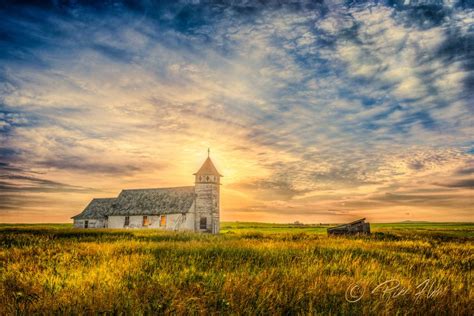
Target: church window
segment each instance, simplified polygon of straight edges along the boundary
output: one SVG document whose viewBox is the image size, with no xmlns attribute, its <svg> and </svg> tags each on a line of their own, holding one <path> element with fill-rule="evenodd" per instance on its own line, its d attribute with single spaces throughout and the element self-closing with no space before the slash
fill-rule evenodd
<svg viewBox="0 0 474 316">
<path fill-rule="evenodd" d="M 125 216 L 124 223 L 124 227 L 125 227 L 129 226 L 130 222 L 130 218 L 129 216 Z"/>
<path fill-rule="evenodd" d="M 84 223 L 84 228 L 88 228 L 89 221 L 87 219 Z"/>
<path fill-rule="evenodd" d="M 143 216 L 143 226 L 148 226 L 149 225 L 149 221 L 148 216 Z"/>
<path fill-rule="evenodd" d="M 209 176 L 206 176 L 206 181 L 209 181 Z"/>
<path fill-rule="evenodd" d="M 161 215 L 160 218 L 160 227 L 165 227 L 166 225 L 166 215 Z"/>
<path fill-rule="evenodd" d="M 200 229 L 207 229 L 207 218 L 205 217 L 201 217 L 200 220 Z"/>
</svg>

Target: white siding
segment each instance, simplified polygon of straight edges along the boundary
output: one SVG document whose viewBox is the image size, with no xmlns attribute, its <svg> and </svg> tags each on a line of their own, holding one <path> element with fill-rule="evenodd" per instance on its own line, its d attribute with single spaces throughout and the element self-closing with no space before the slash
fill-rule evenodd
<svg viewBox="0 0 474 316">
<path fill-rule="evenodd" d="M 180 224 L 177 226 L 180 227 L 176 230 L 182 230 L 195 231 L 195 216 L 194 212 L 190 212 L 185 214 L 185 218 L 180 221 Z"/>
<path fill-rule="evenodd" d="M 137 215 L 129 216 L 129 223 L 128 228 L 148 228 L 155 229 L 178 230 L 194 230 L 194 213 L 187 213 L 183 215 L 180 213 L 176 214 L 166 214 L 166 226 L 160 226 L 160 215 L 148 216 L 149 225 L 144 227 L 143 224 L 143 215 Z M 108 228 L 124 228 L 125 216 L 109 216 L 108 221 Z"/>
<path fill-rule="evenodd" d="M 85 220 L 87 219 L 83 219 L 81 220 L 74 220 L 74 222 L 73 226 L 76 228 L 85 228 L 85 222 L 88 221 L 88 228 L 103 228 L 107 227 L 107 223 L 106 220 L 100 219 L 91 219 Z"/>
<path fill-rule="evenodd" d="M 125 227 L 124 227 L 125 219 L 126 216 L 109 216 L 108 219 L 108 227 L 110 228 L 127 228 Z M 143 216 L 135 215 L 133 216 L 129 216 L 129 223 L 128 228 L 142 228 L 143 226 Z M 158 223 L 156 223 L 157 219 L 156 216 L 148 216 L 149 223 L 152 224 L 148 227 L 153 227 L 154 229 L 157 224 L 159 225 L 159 221 Z"/>
</svg>

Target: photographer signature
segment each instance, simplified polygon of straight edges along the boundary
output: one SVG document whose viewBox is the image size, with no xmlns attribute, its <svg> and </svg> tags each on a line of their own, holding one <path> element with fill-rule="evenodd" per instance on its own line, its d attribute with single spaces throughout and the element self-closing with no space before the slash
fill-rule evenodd
<svg viewBox="0 0 474 316">
<path fill-rule="evenodd" d="M 408 295 L 414 295 L 416 301 L 422 298 L 431 299 L 441 295 L 445 292 L 444 288 L 429 279 L 427 279 L 420 283 L 415 288 L 405 287 L 396 279 L 390 279 L 379 284 L 369 293 L 372 295 L 379 295 L 387 299 L 394 299 Z M 345 297 L 348 302 L 353 303 L 360 301 L 368 289 L 356 283 L 352 283 L 346 290 Z"/>
</svg>

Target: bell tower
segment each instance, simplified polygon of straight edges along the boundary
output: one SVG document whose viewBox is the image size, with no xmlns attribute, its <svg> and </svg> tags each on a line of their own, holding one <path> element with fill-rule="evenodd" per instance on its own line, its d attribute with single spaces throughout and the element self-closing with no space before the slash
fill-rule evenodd
<svg viewBox="0 0 474 316">
<path fill-rule="evenodd" d="M 196 213 L 195 220 L 195 231 L 204 232 L 209 232 L 214 234 L 218 234 L 220 229 L 219 223 L 220 217 L 220 178 L 222 175 L 218 172 L 210 158 L 210 151 L 208 148 L 208 156 L 207 158 L 199 170 L 195 174 L 195 192 L 196 196 L 195 209 Z"/>
</svg>

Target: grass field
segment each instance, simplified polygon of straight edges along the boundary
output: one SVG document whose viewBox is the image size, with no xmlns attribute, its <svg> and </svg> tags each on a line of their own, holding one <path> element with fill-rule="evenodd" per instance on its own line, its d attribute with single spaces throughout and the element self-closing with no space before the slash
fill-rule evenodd
<svg viewBox="0 0 474 316">
<path fill-rule="evenodd" d="M 474 300 L 472 271 L 474 260 L 474 223 L 427 223 L 371 224 L 373 235 L 366 237 L 326 237 L 326 226 L 309 226 L 251 223 L 222 223 L 222 233 L 218 236 L 143 230 L 88 230 L 72 229 L 69 224 L 35 225 L 0 225 L 0 315 L 19 314 L 200 314 L 274 315 L 285 314 L 358 315 L 433 314 L 440 315 L 474 315 Z"/>
</svg>

